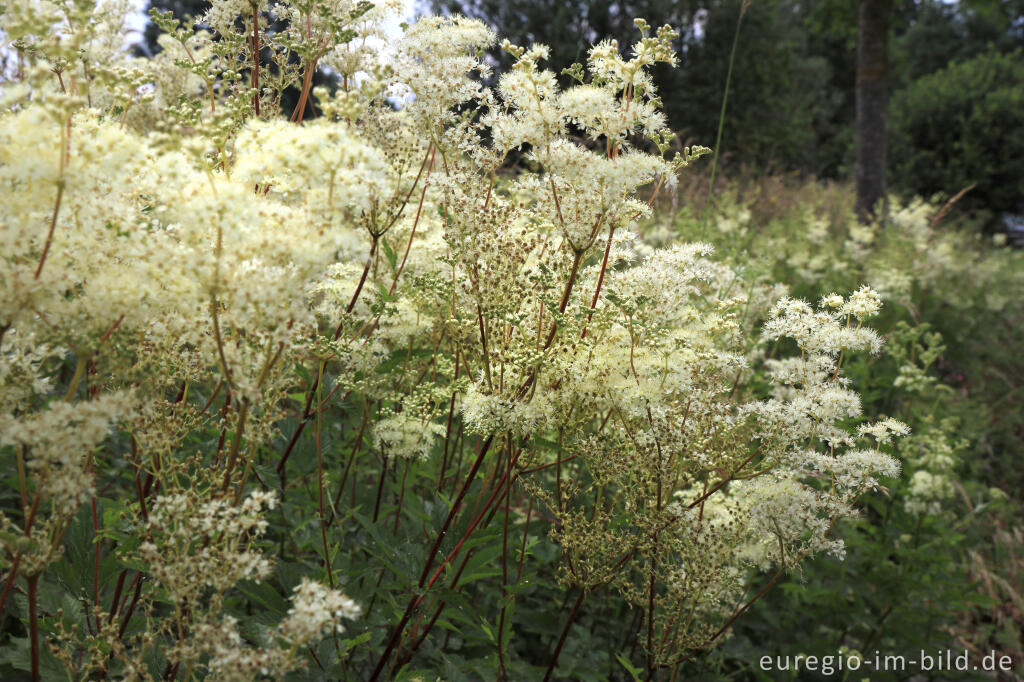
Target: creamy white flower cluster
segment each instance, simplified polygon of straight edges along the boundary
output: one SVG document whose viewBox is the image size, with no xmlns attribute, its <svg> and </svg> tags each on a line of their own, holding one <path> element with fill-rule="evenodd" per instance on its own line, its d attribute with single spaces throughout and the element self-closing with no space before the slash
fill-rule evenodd
<svg viewBox="0 0 1024 682">
<path fill-rule="evenodd" d="M 266 531 L 267 523 L 263 517 L 264 510 L 274 509 L 277 499 L 275 493 L 253 492 L 237 506 L 227 499 L 202 500 L 195 491 L 158 496 L 153 503 L 145 529 L 148 537 L 137 549 L 139 558 L 149 565 L 149 571 L 166 591 L 169 599 L 175 603 L 196 602 L 207 588 L 221 593 L 243 579 L 258 580 L 267 576 L 273 564 L 254 545 Z"/>
<path fill-rule="evenodd" d="M 910 471 L 908 496 L 904 499 L 904 506 L 909 513 L 921 515 L 937 515 L 942 513 L 947 504 L 955 495 L 955 468 L 968 444 L 966 439 L 955 437 L 959 430 L 957 420 L 950 418 L 939 420 L 929 417 L 920 431 L 906 440 L 901 450 L 908 461 Z"/>
<path fill-rule="evenodd" d="M 281 623 L 267 633 L 269 641 L 266 647 L 251 646 L 238 630 L 238 619 L 228 615 L 215 622 L 201 624 L 194 636 L 198 650 L 208 655 L 206 666 L 215 678 L 227 682 L 248 682 L 259 678 L 280 679 L 288 673 L 303 668 L 304 660 L 299 654 L 304 648 L 313 645 L 332 632 L 343 633 L 342 619 L 358 618 L 362 611 L 354 602 L 340 592 L 304 577 L 293 593 L 292 606 Z"/>
<path fill-rule="evenodd" d="M 435 442 L 445 435 L 445 429 L 442 425 L 408 412 L 402 412 L 382 418 L 374 424 L 374 432 L 386 452 L 400 458 L 411 459 L 426 459 L 431 451 Z"/>
<path fill-rule="evenodd" d="M 60 401 L 51 402 L 45 410 L 21 416 L 0 413 L 0 446 L 13 446 L 29 454 L 26 466 L 38 483 L 42 498 L 55 506 L 59 515 L 63 517 L 72 514 L 94 494 L 94 473 L 89 464 L 97 454 L 97 448 L 118 425 L 120 421 L 130 416 L 134 409 L 133 396 L 128 392 L 107 393 L 93 400 L 75 403 Z"/>
<path fill-rule="evenodd" d="M 736 385 L 746 368 L 737 321 L 727 311 L 745 305 L 743 298 L 715 300 L 735 275 L 714 269 L 703 258 L 709 249 L 699 246 L 667 252 L 654 279 L 643 278 L 645 267 L 624 271 L 626 283 L 636 274 L 643 285 L 661 282 L 678 293 L 675 298 L 657 288 L 612 286 L 610 301 L 621 313 L 621 322 L 603 333 L 621 330 L 617 345 L 628 350 L 616 356 L 587 355 L 588 371 L 600 371 L 600 384 L 611 389 L 605 398 L 587 398 L 620 419 L 608 422 L 606 438 L 581 441 L 578 449 L 602 485 L 616 485 L 639 528 L 638 550 L 672 566 L 660 598 L 677 607 L 693 608 L 709 626 L 728 617 L 747 587 L 750 569 L 785 571 L 795 569 L 804 558 L 821 552 L 844 556 L 844 543 L 830 534 L 836 520 L 855 514 L 856 499 L 901 472 L 897 459 L 879 449 L 909 430 L 898 420 L 882 419 L 853 432 L 844 424 L 861 414 L 860 400 L 840 372 L 844 355 L 858 350 L 878 351 L 882 341 L 857 318 L 878 311 L 877 297 L 868 289 L 824 301 L 819 309 L 787 297 L 773 305 L 763 326 L 762 343 L 793 339 L 800 356 L 767 361 L 775 395 L 765 401 L 736 396 Z M 568 545 L 577 565 L 593 565 L 610 530 L 599 519 L 584 521 L 567 512 L 559 517 L 567 529 L 557 534 Z M 590 577 L 566 575 L 569 582 L 611 580 L 641 608 L 652 598 L 649 591 L 595 569 Z M 697 627 L 693 632 L 676 635 L 681 646 L 700 647 L 706 635 Z M 571 538 L 593 532 L 595 546 Z M 665 480 L 686 484 L 665 492 Z M 628 534 L 616 544 L 629 547 Z M 872 440 L 864 446 L 857 435 Z M 669 650 L 654 653 L 672 658 Z"/>
<path fill-rule="evenodd" d="M 337 590 L 331 589 L 320 583 L 304 578 L 295 589 L 292 599 L 293 603 L 286 617 L 277 628 L 278 635 L 293 646 L 303 647 L 332 632 L 344 632 L 342 619 L 354 619 L 361 615 L 361 608 L 352 600 Z"/>
</svg>

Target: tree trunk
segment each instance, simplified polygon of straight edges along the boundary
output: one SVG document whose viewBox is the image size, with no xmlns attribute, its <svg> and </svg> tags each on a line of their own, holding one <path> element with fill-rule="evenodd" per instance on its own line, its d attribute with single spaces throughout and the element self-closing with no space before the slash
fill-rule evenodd
<svg viewBox="0 0 1024 682">
<path fill-rule="evenodd" d="M 888 99 L 887 71 L 888 63 L 888 40 L 893 0 L 860 0 L 858 18 L 856 97 L 856 186 L 857 192 L 856 211 L 861 220 L 866 221 L 876 217 L 875 212 L 886 197 L 886 126 Z"/>
</svg>

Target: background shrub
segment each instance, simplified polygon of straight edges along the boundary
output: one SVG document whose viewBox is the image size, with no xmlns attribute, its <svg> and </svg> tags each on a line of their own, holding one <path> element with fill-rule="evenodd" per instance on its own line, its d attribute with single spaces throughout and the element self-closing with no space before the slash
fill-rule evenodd
<svg viewBox="0 0 1024 682">
<path fill-rule="evenodd" d="M 970 185 L 976 185 L 962 200 L 965 207 L 994 214 L 1024 211 L 1024 53 L 1019 50 L 1011 53 L 990 52 L 953 65 L 915 81 L 892 97 L 891 108 L 890 163 L 893 185 L 906 194 L 949 196 Z"/>
</svg>

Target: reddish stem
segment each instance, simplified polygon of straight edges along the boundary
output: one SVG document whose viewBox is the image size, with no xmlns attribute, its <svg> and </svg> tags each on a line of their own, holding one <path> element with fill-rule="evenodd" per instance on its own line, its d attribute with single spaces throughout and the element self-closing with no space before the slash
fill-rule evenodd
<svg viewBox="0 0 1024 682">
<path fill-rule="evenodd" d="M 581 334 L 581 339 L 585 338 L 588 330 L 588 326 L 593 316 L 599 297 L 602 287 L 609 259 L 610 249 L 615 228 L 614 223 L 610 228 L 607 242 L 597 283 L 591 305 L 591 310 L 588 314 L 587 321 Z"/>
<path fill-rule="evenodd" d="M 418 586 L 423 589 L 428 574 L 434 562 L 438 550 L 455 517 L 470 486 L 480 468 L 493 440 L 492 434 L 481 445 L 476 459 L 437 536 L 429 554 L 419 581 Z M 411 617 L 424 598 L 425 593 L 410 599 L 401 619 L 393 631 L 386 647 L 379 659 L 370 678 L 370 682 L 375 682 L 380 676 L 384 667 L 401 638 L 403 632 Z M 436 580 L 438 573 L 432 578 L 431 584 Z"/>
<path fill-rule="evenodd" d="M 21 559 L 21 554 L 17 554 L 13 560 L 5 582 L 3 591 L 0 597 L 0 614 L 2 614 L 7 599 L 11 591 L 17 575 Z"/>
<path fill-rule="evenodd" d="M 547 682 L 550 680 L 559 657 L 568 635 L 571 626 L 578 611 L 586 596 L 586 589 L 581 589 L 580 593 L 573 606 L 568 616 L 564 627 L 552 655 L 543 680 Z"/>
<path fill-rule="evenodd" d="M 252 46 L 252 63 L 251 86 L 254 91 L 253 96 L 253 103 L 256 117 L 259 117 L 260 113 L 259 80 L 259 67 L 260 63 L 259 54 L 258 25 L 259 21 L 257 8 L 256 4 L 251 4 L 253 15 Z"/>
<path fill-rule="evenodd" d="M 37 606 L 39 574 L 27 577 L 27 593 L 30 642 L 31 676 L 32 682 L 41 682 L 40 670 L 39 629 Z"/>
</svg>

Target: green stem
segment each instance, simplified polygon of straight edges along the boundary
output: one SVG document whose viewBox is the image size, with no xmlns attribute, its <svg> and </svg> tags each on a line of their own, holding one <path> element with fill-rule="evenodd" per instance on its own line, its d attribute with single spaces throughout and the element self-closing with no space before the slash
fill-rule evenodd
<svg viewBox="0 0 1024 682">
<path fill-rule="evenodd" d="M 70 402 L 76 392 L 81 380 L 84 375 L 88 362 L 89 354 L 80 354 L 77 359 L 75 371 L 64 399 L 65 402 Z"/>
<path fill-rule="evenodd" d="M 749 0 L 744 0 L 741 5 L 735 28 L 734 38 L 730 54 L 727 75 L 718 124 L 713 156 L 712 168 L 707 201 L 704 208 L 705 226 L 708 213 L 712 200 L 719 156 L 729 91 L 742 20 L 748 6 Z"/>
<path fill-rule="evenodd" d="M 222 492 L 226 493 L 230 485 L 231 480 L 231 476 L 236 465 L 243 433 L 246 425 L 249 407 L 249 400 L 243 397 L 239 411 L 235 431 L 224 474 L 224 478 L 222 486 Z"/>
</svg>

